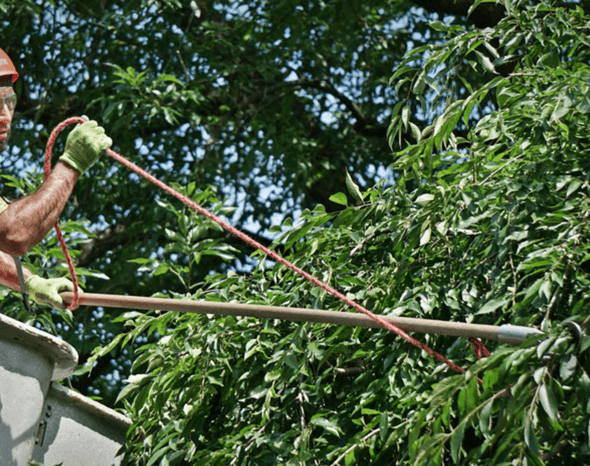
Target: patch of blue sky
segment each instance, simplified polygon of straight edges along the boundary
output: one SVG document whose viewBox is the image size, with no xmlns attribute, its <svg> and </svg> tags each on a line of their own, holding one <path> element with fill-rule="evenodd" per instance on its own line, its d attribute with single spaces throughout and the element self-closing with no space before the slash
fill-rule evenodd
<svg viewBox="0 0 590 466">
<path fill-rule="evenodd" d="M 240 20 L 252 20 L 256 18 L 259 19 L 263 16 L 265 3 L 264 1 L 260 2 L 254 1 L 245 2 L 237 0 L 227 4 L 215 3 L 213 6 L 217 11 L 224 14 L 227 21 Z"/>
</svg>

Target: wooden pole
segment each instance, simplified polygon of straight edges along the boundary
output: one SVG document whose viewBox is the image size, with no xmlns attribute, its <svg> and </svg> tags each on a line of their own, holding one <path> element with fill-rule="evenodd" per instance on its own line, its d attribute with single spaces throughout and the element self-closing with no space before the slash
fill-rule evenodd
<svg viewBox="0 0 590 466">
<path fill-rule="evenodd" d="M 241 316 L 261 318 L 287 320 L 301 322 L 310 322 L 373 328 L 383 327 L 365 314 L 357 313 L 300 308 L 230 303 L 183 300 L 174 299 L 87 293 L 80 293 L 80 305 L 139 310 L 158 310 L 188 313 Z M 501 341 L 505 343 L 521 344 L 528 336 L 543 333 L 533 328 L 506 325 L 498 326 L 390 316 L 381 316 L 386 320 L 405 331 L 410 331 L 459 337 L 473 337 Z M 74 295 L 70 291 L 61 294 L 66 304 L 71 304 Z"/>
</svg>

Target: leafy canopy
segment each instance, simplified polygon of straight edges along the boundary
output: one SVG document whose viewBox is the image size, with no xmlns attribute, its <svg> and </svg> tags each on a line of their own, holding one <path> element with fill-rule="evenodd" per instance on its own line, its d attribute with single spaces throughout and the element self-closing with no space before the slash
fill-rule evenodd
<svg viewBox="0 0 590 466">
<path fill-rule="evenodd" d="M 516 324 L 540 328 L 548 334 L 515 347 L 490 343 L 491 356 L 477 361 L 466 340 L 424 335 L 426 342 L 468 370 L 457 376 L 384 331 L 252 320 L 248 318 L 133 314 L 123 317 L 130 330 L 119 338 L 126 344 L 148 333 L 162 338 L 141 348 L 128 384 L 120 396 L 135 422 L 125 461 L 135 464 L 535 464 L 586 464 L 589 456 L 590 384 L 587 367 L 590 339 L 577 332 L 588 325 L 588 187 L 590 130 L 588 15 L 575 5 L 505 1 L 506 17 L 494 28 L 479 30 L 436 21 L 431 28 L 445 34 L 445 40 L 411 50 L 395 71 L 392 84 L 403 98 L 393 110 L 388 140 L 397 153 L 391 167 L 396 174 L 395 185 L 379 184 L 364 189 L 349 178 L 348 189 L 332 197 L 344 207 L 333 213 L 320 206 L 303 212 L 301 224 L 283 223 L 286 230 L 275 243 L 289 259 L 378 313 L 492 324 Z M 285 269 L 265 266 L 263 259 L 252 274 L 213 274 L 192 292 L 192 298 L 341 309 L 342 305 Z"/>
<path fill-rule="evenodd" d="M 10 148 L 1 155 L 2 194 L 12 199 L 26 195 L 39 186 L 42 155 L 50 131 L 68 116 L 86 115 L 100 122 L 115 142 L 114 149 L 168 184 L 191 185 L 208 192 L 206 207 L 219 209 L 233 224 L 256 235 L 260 241 L 269 244 L 269 227 L 321 203 L 331 211 L 339 207 L 328 198 L 344 188 L 347 168 L 361 184 L 373 184 L 390 160 L 386 136 L 389 113 L 397 97 L 387 83 L 393 66 L 401 61 L 409 39 L 422 44 L 431 39 L 423 14 L 408 14 L 411 2 L 313 2 L 304 8 L 299 1 L 266 2 L 147 0 L 117 0 L 107 1 L 0 0 L 1 47 L 8 52 L 22 75 L 15 87 L 19 97 Z M 185 255 L 169 249 L 169 232 L 178 227 L 178 218 L 163 201 L 165 195 L 104 156 L 80 182 L 61 220 L 86 291 L 147 296 L 157 292 L 183 294 L 211 272 L 248 269 L 250 250 L 218 230 L 209 231 L 211 241 L 238 249 L 234 262 L 219 261 L 215 254 Z M 94 347 L 107 345 L 123 328 L 113 321 L 120 311 L 80 308 L 68 322 L 56 314 L 45 315 L 41 309 L 31 322 L 39 322 L 75 345 L 84 363 Z M 111 405 L 134 358 L 127 349 L 101 359 L 90 376 L 73 380 L 81 392 L 101 396 Z M 27 266 L 46 276 L 68 274 L 53 235 L 26 257 Z M 2 289 L 2 312 L 30 321 L 16 295 Z M 175 273 L 164 273 L 168 262 L 190 273 L 181 281 Z M 55 153 L 60 153 L 68 130 L 58 138 Z"/>
<path fill-rule="evenodd" d="M 298 265 L 339 288 L 374 312 L 479 323 L 533 325 L 549 335 L 516 348 L 490 344 L 491 357 L 477 362 L 466 340 L 424 335 L 423 340 L 468 370 L 464 376 L 454 375 L 386 332 L 226 317 L 125 314 L 81 308 L 69 321 L 50 314 L 36 319 L 71 341 L 85 358 L 98 343 L 92 374 L 75 379 L 78 389 L 108 397 L 120 391 L 120 375 L 133 370 L 119 396 L 134 422 L 125 460 L 131 464 L 587 464 L 590 387 L 587 337 L 575 340 L 571 322 L 587 327 L 588 100 L 589 16 L 574 3 L 503 1 L 503 21 L 480 30 L 443 15 L 428 28 L 410 2 L 315 2 L 303 7 L 297 2 L 179 2 L 175 0 L 103 2 L 0 1 L 3 45 L 24 76 L 18 83 L 19 105 L 11 151 L 2 161 L 5 194 L 23 195 L 40 184 L 35 170 L 50 129 L 68 115 L 98 115 L 121 152 L 203 204 L 230 217 L 239 226 L 257 224 L 263 232 L 275 212 L 302 213 L 300 222 L 284 218 L 274 246 Z M 339 309 L 343 306 L 292 273 L 263 262 L 250 274 L 237 273 L 235 265 L 250 260 L 244 250 L 208 223 L 175 205 L 121 168 L 103 162 L 78 187 L 64 218 L 66 230 L 88 290 L 148 295 L 157 290 L 175 297 Z M 28 257 L 31 268 L 49 275 L 65 272 L 52 236 Z M 3 291 L 2 310 L 19 315 L 17 298 Z M 395 179 L 379 182 L 383 166 L 389 168 Z M 229 210 L 243 198 L 243 209 Z"/>
</svg>

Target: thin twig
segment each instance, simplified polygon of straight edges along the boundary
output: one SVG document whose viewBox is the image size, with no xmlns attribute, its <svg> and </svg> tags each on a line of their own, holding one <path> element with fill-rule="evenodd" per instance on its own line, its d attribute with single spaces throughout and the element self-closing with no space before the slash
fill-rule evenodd
<svg viewBox="0 0 590 466">
<path fill-rule="evenodd" d="M 303 395 L 301 391 L 302 390 L 300 390 L 297 397 L 299 402 L 300 414 L 300 422 L 302 431 L 305 431 L 306 427 L 305 414 Z"/>
<path fill-rule="evenodd" d="M 540 328 L 543 329 L 546 327 L 546 323 L 548 322 L 550 314 L 551 311 L 554 306 L 558 296 L 560 287 L 559 289 L 559 286 L 555 291 L 549 304 L 548 305 L 545 315 L 542 322 L 541 323 Z"/>
<path fill-rule="evenodd" d="M 379 428 L 372 430 L 369 434 L 368 433 L 365 437 L 361 438 L 359 442 L 354 444 L 341 454 L 330 466 L 338 466 L 338 465 L 347 455 L 361 444 L 365 442 L 377 434 L 380 430 Z"/>
<path fill-rule="evenodd" d="M 544 382 L 546 376 L 548 375 L 549 369 L 545 367 L 542 378 L 540 382 L 537 386 L 531 402 L 529 412 L 525 418 L 531 423 L 534 415 L 534 408 L 540 395 L 540 390 Z M 522 460 L 525 454 L 526 446 L 526 442 L 523 441 L 519 456 L 518 464 L 522 464 Z"/>
<path fill-rule="evenodd" d="M 517 277 L 512 255 L 510 254 L 509 258 L 510 260 L 510 264 L 512 272 L 513 280 L 514 283 L 512 295 L 512 306 L 515 307 L 516 305 L 517 284 Z"/>
<path fill-rule="evenodd" d="M 495 170 L 478 185 L 482 186 L 494 176 L 501 171 L 506 167 L 524 156 L 524 152 L 519 155 L 513 158 L 506 163 Z"/>
</svg>

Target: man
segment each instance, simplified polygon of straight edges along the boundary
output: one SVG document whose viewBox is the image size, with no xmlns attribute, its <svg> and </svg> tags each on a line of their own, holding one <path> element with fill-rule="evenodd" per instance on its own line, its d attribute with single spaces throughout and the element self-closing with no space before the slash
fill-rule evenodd
<svg viewBox="0 0 590 466">
<path fill-rule="evenodd" d="M 36 303 L 58 308 L 63 306 L 63 300 L 58 293 L 73 290 L 73 285 L 67 278 L 47 279 L 34 275 L 29 269 L 22 269 L 22 283 L 18 276 L 20 262 L 18 258 L 43 239 L 55 223 L 66 204 L 79 177 L 98 159 L 102 152 L 111 146 L 112 141 L 95 121 L 87 121 L 74 129 L 68 136 L 64 152 L 48 177 L 37 191 L 30 195 L 9 204 L 0 197 L 0 284 L 17 291 L 25 291 Z M 13 63 L 6 53 L 0 48 L 0 153 L 6 149 L 10 135 L 17 97 L 13 87 L 19 76 Z M 20 286 L 24 283 L 24 289 Z"/>
</svg>

